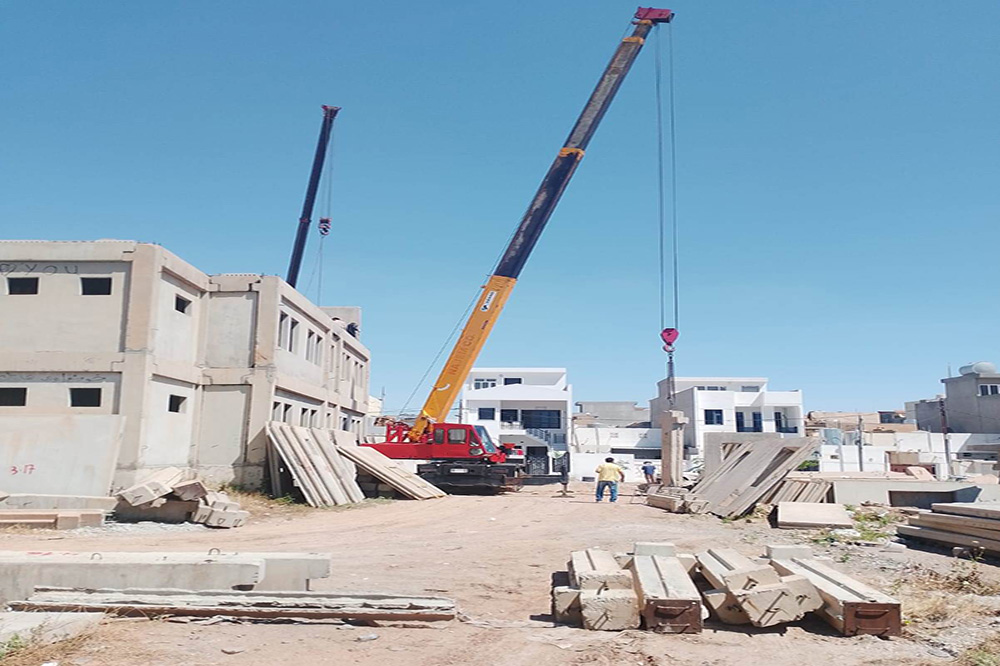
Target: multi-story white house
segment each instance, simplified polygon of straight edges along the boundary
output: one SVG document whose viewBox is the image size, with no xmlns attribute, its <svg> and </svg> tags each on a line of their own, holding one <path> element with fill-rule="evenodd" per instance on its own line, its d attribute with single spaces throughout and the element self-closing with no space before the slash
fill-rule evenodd
<svg viewBox="0 0 1000 666">
<path fill-rule="evenodd" d="M 572 388 L 567 382 L 566 368 L 506 368 L 474 368 L 468 376 L 460 398 L 461 422 L 484 426 L 497 443 L 513 444 L 523 452 L 529 473 L 533 475 L 545 475 L 555 470 L 551 458 L 561 456 L 566 450 L 572 427 Z"/>
<path fill-rule="evenodd" d="M 650 402 L 653 424 L 657 422 L 657 415 L 668 409 L 680 410 L 689 420 L 684 436 L 685 450 L 688 457 L 699 455 L 704 451 L 704 433 L 709 432 L 754 433 L 773 433 L 800 436 L 805 435 L 801 391 L 768 391 L 768 379 L 761 377 L 693 377 L 675 379 L 675 396 L 672 408 L 668 399 L 668 379 L 658 383 L 658 396 Z"/>
</svg>

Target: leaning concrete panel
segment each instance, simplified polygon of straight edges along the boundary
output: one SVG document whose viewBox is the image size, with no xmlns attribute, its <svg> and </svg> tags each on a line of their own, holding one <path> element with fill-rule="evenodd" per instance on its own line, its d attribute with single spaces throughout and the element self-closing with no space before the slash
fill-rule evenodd
<svg viewBox="0 0 1000 666">
<path fill-rule="evenodd" d="M 0 468 L 5 470 L 3 488 L 8 493 L 104 496 L 109 494 L 122 440 L 124 417 L 117 415 L 92 415 L 67 414 L 63 415 L 26 415 L 15 418 L 0 418 Z"/>
</svg>

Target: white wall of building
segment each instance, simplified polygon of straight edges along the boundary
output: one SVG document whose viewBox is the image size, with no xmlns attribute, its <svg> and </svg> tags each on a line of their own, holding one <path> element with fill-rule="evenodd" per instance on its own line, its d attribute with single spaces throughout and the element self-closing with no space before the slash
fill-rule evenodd
<svg viewBox="0 0 1000 666">
<path fill-rule="evenodd" d="M 825 439 L 821 448 L 820 471 L 826 472 L 889 471 L 890 466 L 888 454 L 892 452 L 918 452 L 920 465 L 934 465 L 939 479 L 946 479 L 948 475 L 946 465 L 944 434 L 921 431 L 898 433 L 883 433 L 863 432 L 861 451 L 863 466 L 859 462 L 856 431 L 841 431 L 837 429 L 822 429 L 819 434 Z M 992 445 L 1000 447 L 1000 435 L 973 433 L 949 433 L 949 439 L 955 473 L 960 473 L 963 468 L 962 462 L 974 459 L 980 455 L 975 450 L 976 445 Z M 985 466 L 990 466 L 993 458 L 987 453 Z"/>
<path fill-rule="evenodd" d="M 709 432 L 769 432 L 791 436 L 804 436 L 804 420 L 801 391 L 774 391 L 768 389 L 768 379 L 763 377 L 686 377 L 674 379 L 676 390 L 673 408 L 682 412 L 689 420 L 684 436 L 688 457 L 700 455 L 704 450 L 704 433 Z M 651 401 L 652 420 L 656 424 L 657 414 L 669 408 L 667 379 L 658 383 L 658 396 Z"/>
<path fill-rule="evenodd" d="M 509 443 L 519 447 L 526 455 L 530 473 L 543 473 L 540 467 L 532 467 L 531 456 L 547 455 L 551 451 L 566 451 L 572 434 L 572 386 L 568 383 L 566 368 L 501 367 L 497 368 L 474 368 L 465 382 L 460 398 L 460 420 L 464 423 L 483 426 L 497 443 Z M 544 474 L 552 471 L 552 465 L 546 462 Z"/>
</svg>

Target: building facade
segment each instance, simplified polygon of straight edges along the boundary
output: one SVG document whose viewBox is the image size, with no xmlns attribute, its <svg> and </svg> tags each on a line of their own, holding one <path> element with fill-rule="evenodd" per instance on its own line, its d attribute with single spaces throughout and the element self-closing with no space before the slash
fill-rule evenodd
<svg viewBox="0 0 1000 666">
<path fill-rule="evenodd" d="M 689 421 L 684 430 L 684 445 L 686 457 L 701 456 L 704 450 L 704 434 L 709 432 L 732 433 L 771 433 L 801 436 L 805 433 L 801 391 L 773 391 L 768 389 L 768 379 L 761 377 L 695 377 L 675 379 L 675 393 L 672 406 L 669 399 L 669 381 L 665 379 L 658 383 L 658 395 L 650 403 L 652 424 L 658 425 L 658 416 L 671 409 L 682 412 Z"/>
<path fill-rule="evenodd" d="M 944 414 L 942 414 L 942 397 L 906 403 L 908 410 L 914 415 L 919 431 L 942 432 L 945 425 L 951 433 L 1000 433 L 1000 374 L 993 363 L 978 362 L 961 367 L 958 376 L 941 379 L 946 388 L 943 400 Z"/>
<path fill-rule="evenodd" d="M 648 407 L 639 407 L 635 401 L 580 401 L 576 403 L 578 411 L 574 416 L 574 424 L 579 425 L 597 425 L 611 427 L 648 427 L 650 420 L 650 412 Z"/>
<path fill-rule="evenodd" d="M 460 422 L 484 426 L 495 442 L 514 445 L 523 452 L 528 472 L 537 476 L 551 473 L 559 467 L 552 462 L 565 454 L 572 431 L 572 387 L 567 382 L 566 368 L 474 368 L 469 374 L 460 397 Z"/>
<path fill-rule="evenodd" d="M 170 466 L 191 467 L 210 480 L 259 487 L 263 484 L 267 445 L 263 427 L 268 420 L 348 430 L 362 437 L 368 402 L 369 350 L 359 341 L 359 308 L 318 308 L 278 277 L 252 274 L 206 275 L 158 245 L 123 241 L 74 242 L 0 241 L 0 318 L 8 324 L 0 328 L 0 419 L 7 419 L 6 430 L 16 429 L 17 419 L 29 416 L 58 421 L 62 435 L 50 445 L 74 447 L 74 417 L 97 414 L 120 415 L 124 422 L 113 486 L 128 486 L 140 471 Z"/>
</svg>

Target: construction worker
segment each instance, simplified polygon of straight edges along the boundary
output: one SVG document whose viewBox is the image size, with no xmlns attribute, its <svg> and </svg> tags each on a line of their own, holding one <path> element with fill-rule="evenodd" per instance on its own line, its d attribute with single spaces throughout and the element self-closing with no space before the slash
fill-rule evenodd
<svg viewBox="0 0 1000 666">
<path fill-rule="evenodd" d="M 656 479 L 655 478 L 656 468 L 651 461 L 646 461 L 641 468 L 645 478 L 645 482 L 650 485 L 655 484 Z"/>
<path fill-rule="evenodd" d="M 599 465 L 595 470 L 597 474 L 596 501 L 601 502 L 604 495 L 605 489 L 610 489 L 610 503 L 616 503 L 618 495 L 618 481 L 624 482 L 625 476 L 622 468 L 615 464 L 613 457 L 607 457 L 605 462 Z"/>
</svg>

